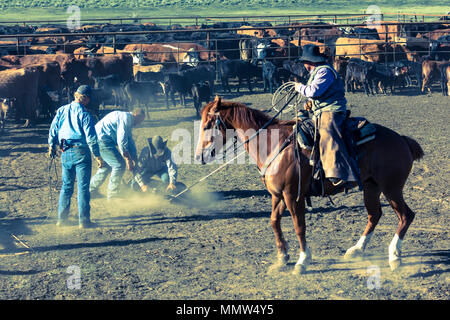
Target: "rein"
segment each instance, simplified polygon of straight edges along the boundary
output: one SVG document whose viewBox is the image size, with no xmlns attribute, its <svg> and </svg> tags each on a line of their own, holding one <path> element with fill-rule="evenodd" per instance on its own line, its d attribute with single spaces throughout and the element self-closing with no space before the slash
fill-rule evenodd
<svg viewBox="0 0 450 320">
<path fill-rule="evenodd" d="M 289 104 L 296 95 L 292 95 L 292 96 L 280 110 L 268 121 L 250 137 L 239 145 L 238 147 L 232 146 L 223 151 L 226 152 L 232 147 L 237 149 L 242 146 L 248 143 L 259 135 L 261 131 L 265 129 L 273 122 L 275 118 L 279 116 L 281 113 Z M 189 190 L 196 185 L 220 170 L 243 154 L 248 151 L 245 150 L 233 158 L 229 160 L 221 166 L 213 171 L 207 175 L 201 178 L 182 191 L 175 195 L 170 197 L 169 202 L 174 200 Z M 226 124 L 220 116 L 220 112 L 208 113 L 217 117 L 215 123 L 215 127 L 218 128 L 221 126 L 227 128 Z M 279 152 L 275 155 L 278 156 Z M 273 161 L 277 157 L 274 157 Z"/>
</svg>

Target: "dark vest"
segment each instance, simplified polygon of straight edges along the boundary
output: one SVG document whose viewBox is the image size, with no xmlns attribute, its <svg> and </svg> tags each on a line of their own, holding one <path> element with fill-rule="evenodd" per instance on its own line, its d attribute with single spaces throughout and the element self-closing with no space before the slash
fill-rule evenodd
<svg viewBox="0 0 450 320">
<path fill-rule="evenodd" d="M 325 68 L 332 72 L 335 79 L 329 87 L 321 96 L 317 97 L 311 98 L 312 102 L 312 110 L 317 117 L 323 111 L 339 112 L 345 115 L 346 111 L 346 105 L 345 90 L 344 85 L 342 80 L 335 70 L 330 66 L 325 64 L 316 67 L 312 72 L 307 83 L 308 86 L 313 80 L 316 74 L 320 69 Z"/>
</svg>

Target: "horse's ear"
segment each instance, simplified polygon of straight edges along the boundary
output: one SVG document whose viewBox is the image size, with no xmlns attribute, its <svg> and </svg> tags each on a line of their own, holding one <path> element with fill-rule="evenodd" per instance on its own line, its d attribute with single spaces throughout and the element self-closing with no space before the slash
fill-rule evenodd
<svg viewBox="0 0 450 320">
<path fill-rule="evenodd" d="M 220 110 L 221 104 L 221 96 L 220 98 L 217 94 L 214 101 L 213 109 L 212 107 L 211 111 L 214 112 L 218 112 L 216 111 Z"/>
</svg>

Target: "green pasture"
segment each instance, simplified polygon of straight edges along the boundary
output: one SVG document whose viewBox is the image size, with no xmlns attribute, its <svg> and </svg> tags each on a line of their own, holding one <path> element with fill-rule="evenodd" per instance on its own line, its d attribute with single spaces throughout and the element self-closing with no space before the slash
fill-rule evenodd
<svg viewBox="0 0 450 320">
<path fill-rule="evenodd" d="M 397 13 L 407 13 L 421 15 L 435 14 L 442 15 L 450 11 L 450 6 L 443 6 L 444 2 L 435 0 L 419 2 L 415 0 L 367 1 L 358 2 L 343 0 L 332 1 L 316 0 L 251 0 L 247 1 L 229 0 L 25 0 L 0 0 L 1 21 L 59 20 L 67 19 L 71 14 L 67 12 L 67 8 L 73 4 L 81 8 L 81 20 L 100 18 L 149 17 L 214 16 L 277 15 L 312 14 L 344 14 L 349 13 L 356 14 L 365 12 L 370 5 L 377 5 L 383 14 L 394 14 L 389 17 L 394 18 Z"/>
</svg>

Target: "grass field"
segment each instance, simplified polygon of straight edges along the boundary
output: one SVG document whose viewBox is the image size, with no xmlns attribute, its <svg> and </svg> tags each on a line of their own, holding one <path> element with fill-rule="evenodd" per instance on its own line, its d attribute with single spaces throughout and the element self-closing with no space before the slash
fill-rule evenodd
<svg viewBox="0 0 450 320">
<path fill-rule="evenodd" d="M 345 0 L 330 1 L 294 0 L 252 0 L 248 1 L 226 0 L 135 0 L 131 1 L 119 0 L 106 1 L 102 0 L 57 0 L 53 1 L 39 0 L 22 1 L 18 0 L 0 0 L 0 6 L 2 14 L 0 21 L 18 21 L 64 19 L 70 16 L 66 11 L 69 6 L 76 5 L 81 8 L 81 19 L 127 17 L 193 16 L 274 15 L 305 14 L 365 13 L 369 5 L 377 5 L 383 14 L 411 13 L 420 15 L 427 14 L 441 15 L 450 11 L 450 6 L 444 7 L 441 1 L 432 0 L 425 3 L 414 0 L 398 1 L 361 1 L 356 3 Z"/>
</svg>

